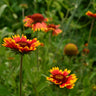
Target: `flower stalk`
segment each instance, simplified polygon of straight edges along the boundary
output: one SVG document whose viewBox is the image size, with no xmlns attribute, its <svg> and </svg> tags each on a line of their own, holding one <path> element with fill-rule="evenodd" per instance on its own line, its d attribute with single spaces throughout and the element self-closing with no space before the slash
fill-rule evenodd
<svg viewBox="0 0 96 96">
<path fill-rule="evenodd" d="M 94 19 L 92 19 L 92 21 L 89 34 L 88 41 L 88 45 L 91 37 L 91 36 L 94 23 Z"/>
<path fill-rule="evenodd" d="M 21 55 L 20 68 L 20 96 L 22 96 L 22 67 L 23 55 Z"/>
<path fill-rule="evenodd" d="M 24 8 L 22 8 L 22 17 L 24 20 Z M 25 29 L 23 24 L 23 26 L 23 32 Z"/>
<path fill-rule="evenodd" d="M 59 96 L 59 89 L 57 85 L 56 87 L 56 92 L 57 90 L 56 95 L 57 96 Z"/>
<path fill-rule="evenodd" d="M 38 60 L 39 56 L 38 55 L 39 49 L 37 47 L 37 69 L 39 72 L 39 64 Z M 38 37 L 38 30 L 37 32 L 37 39 Z"/>
</svg>

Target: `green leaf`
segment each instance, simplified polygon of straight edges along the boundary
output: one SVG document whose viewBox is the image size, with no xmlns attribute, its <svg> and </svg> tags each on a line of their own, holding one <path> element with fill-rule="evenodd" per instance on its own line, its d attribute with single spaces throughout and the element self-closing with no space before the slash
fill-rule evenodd
<svg viewBox="0 0 96 96">
<path fill-rule="evenodd" d="M 6 4 L 5 4 L 1 6 L 0 9 L 0 18 L 1 16 L 2 15 L 4 11 L 7 6 Z"/>
<path fill-rule="evenodd" d="M 11 30 L 7 27 L 4 27 L 1 31 L 0 29 L 1 38 L 4 38 L 6 36 L 11 36 L 15 33 L 9 31 Z"/>
<path fill-rule="evenodd" d="M 94 73 L 89 77 L 89 81 L 91 81 L 96 75 L 96 73 Z"/>
<path fill-rule="evenodd" d="M 11 95 L 9 91 L 8 92 L 8 88 L 4 87 L 5 86 L 0 85 L 0 96 L 10 96 Z"/>
<path fill-rule="evenodd" d="M 46 82 L 43 82 L 42 84 L 41 82 L 37 88 L 38 92 L 40 92 L 46 87 L 50 84 Z"/>
</svg>

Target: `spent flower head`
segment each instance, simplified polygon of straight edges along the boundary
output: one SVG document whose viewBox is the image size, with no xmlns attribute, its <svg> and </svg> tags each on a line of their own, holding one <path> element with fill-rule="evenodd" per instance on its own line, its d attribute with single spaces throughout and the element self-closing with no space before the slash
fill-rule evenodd
<svg viewBox="0 0 96 96">
<path fill-rule="evenodd" d="M 20 4 L 20 7 L 26 9 L 28 8 L 28 5 L 26 4 Z"/>
<path fill-rule="evenodd" d="M 67 43 L 69 44 L 65 45 L 64 50 L 64 54 L 71 56 L 77 55 L 78 53 L 78 49 L 76 45 L 72 43 Z"/>
</svg>

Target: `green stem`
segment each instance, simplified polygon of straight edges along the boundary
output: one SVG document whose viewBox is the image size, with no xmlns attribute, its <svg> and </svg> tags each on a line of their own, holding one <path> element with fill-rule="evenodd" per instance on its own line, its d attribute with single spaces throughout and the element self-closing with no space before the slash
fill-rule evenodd
<svg viewBox="0 0 96 96">
<path fill-rule="evenodd" d="M 38 47 L 37 49 L 37 70 L 39 70 L 39 66 L 38 57 Z"/>
<path fill-rule="evenodd" d="M 69 69 L 72 68 L 72 63 L 71 65 L 72 61 L 72 57 L 69 57 Z"/>
<path fill-rule="evenodd" d="M 22 16 L 24 20 L 24 8 L 22 8 Z"/>
<path fill-rule="evenodd" d="M 39 96 L 36 88 L 36 85 L 32 86 L 34 87 L 35 95 L 35 96 Z"/>
<path fill-rule="evenodd" d="M 52 36 L 51 37 L 52 32 L 49 32 L 49 48 L 51 44 L 51 40 Z"/>
<path fill-rule="evenodd" d="M 37 46 L 37 69 L 39 72 L 39 65 L 38 58 L 40 57 L 38 55 L 39 51 Z M 38 30 L 37 32 L 37 39 L 38 37 Z"/>
<path fill-rule="evenodd" d="M 94 23 L 94 19 L 93 18 L 91 25 L 89 34 L 88 41 L 88 46 L 89 44 L 89 43 L 91 36 Z"/>
<path fill-rule="evenodd" d="M 57 90 L 56 95 L 57 96 L 59 96 L 59 89 L 56 85 L 56 92 Z"/>
<path fill-rule="evenodd" d="M 21 55 L 20 68 L 20 96 L 22 96 L 22 67 L 23 55 Z"/>
<path fill-rule="evenodd" d="M 22 10 L 22 17 L 24 20 L 24 7 Z M 24 24 L 23 27 L 23 32 L 25 29 L 24 28 Z"/>
</svg>

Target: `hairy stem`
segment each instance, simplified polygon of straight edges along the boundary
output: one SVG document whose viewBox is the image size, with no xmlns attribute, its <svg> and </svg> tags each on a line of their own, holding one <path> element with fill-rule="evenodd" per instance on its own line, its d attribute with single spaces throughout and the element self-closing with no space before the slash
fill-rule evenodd
<svg viewBox="0 0 96 96">
<path fill-rule="evenodd" d="M 22 96 L 22 67 L 23 55 L 21 55 L 20 68 L 20 96 Z"/>
</svg>

